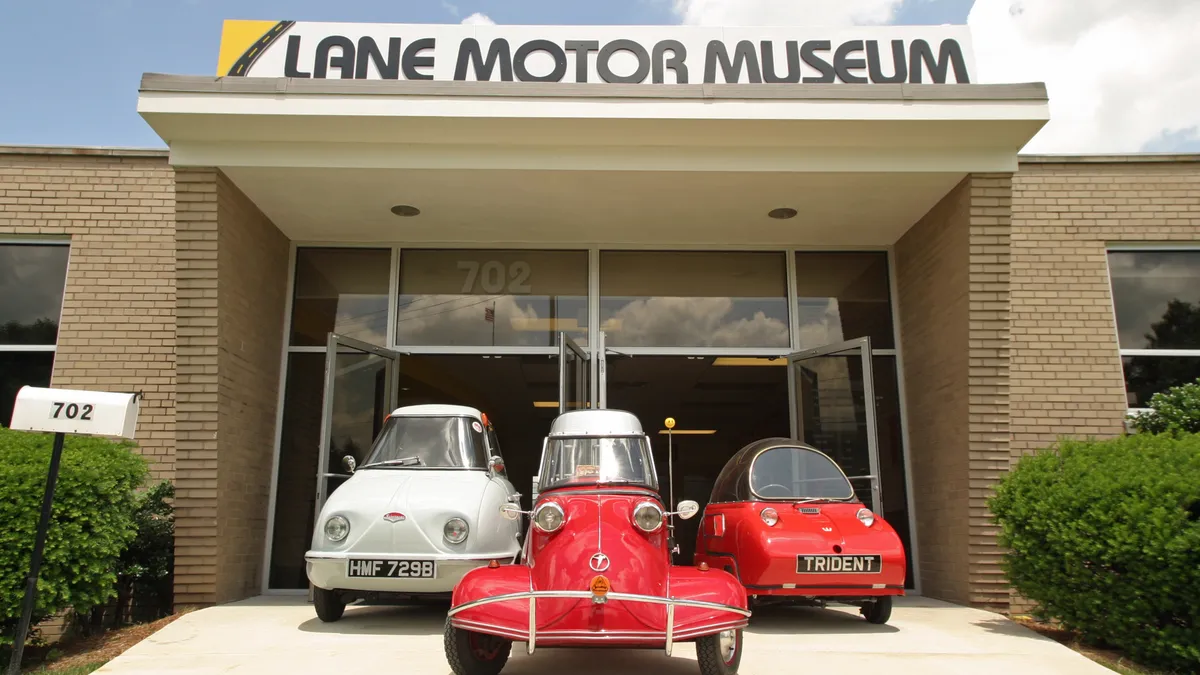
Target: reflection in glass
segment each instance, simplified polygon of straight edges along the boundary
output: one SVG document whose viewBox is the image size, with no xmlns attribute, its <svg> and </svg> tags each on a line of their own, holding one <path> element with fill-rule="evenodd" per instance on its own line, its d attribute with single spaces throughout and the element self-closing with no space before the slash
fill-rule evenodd
<svg viewBox="0 0 1200 675">
<path fill-rule="evenodd" d="M 64 245 L 24 244 L 1 244 L 0 249 L 0 345 L 55 345 L 56 341 L 67 271 L 69 247 Z"/>
<path fill-rule="evenodd" d="M 370 454 L 359 470 L 487 469 L 488 465 L 487 447 L 482 426 L 478 421 L 459 416 L 425 417 L 401 416 L 388 419 Z"/>
<path fill-rule="evenodd" d="M 54 352 L 0 352 L 0 426 L 9 426 L 17 392 L 24 386 L 46 387 L 50 386 L 54 356 Z"/>
<path fill-rule="evenodd" d="M 777 447 L 761 453 L 753 462 L 750 474 L 750 487 L 754 494 L 763 499 L 804 500 L 848 500 L 854 496 L 854 491 L 844 474 L 827 456 L 809 449 L 796 447 Z"/>
<path fill-rule="evenodd" d="M 1178 357 L 1152 356 L 1124 357 L 1123 362 L 1128 405 L 1131 408 L 1147 408 L 1154 394 L 1165 391 L 1173 387 L 1196 382 L 1200 377 L 1200 354 L 1193 356 Z"/>
<path fill-rule="evenodd" d="M 444 250 L 404 250 L 401 255 L 399 296 L 396 315 L 396 340 L 399 345 L 496 346 L 554 347 L 557 332 L 567 332 L 577 343 L 586 344 L 588 323 L 588 253 L 583 251 Z"/>
<path fill-rule="evenodd" d="M 292 319 L 291 344 L 295 346 L 324 346 L 330 332 L 377 345 L 385 345 L 388 304 L 391 251 L 384 249 L 331 248 L 303 248 L 297 250 L 294 301 Z"/>
<path fill-rule="evenodd" d="M 644 438 L 636 437 L 597 437 L 557 438 L 549 442 L 539 477 L 539 485 L 543 491 L 561 487 L 595 484 L 626 484 L 657 488 L 657 479 L 650 453 Z"/>
<path fill-rule="evenodd" d="M 886 252 L 798 252 L 796 256 L 799 337 L 801 349 L 816 348 L 862 337 L 871 337 L 873 348 L 888 349 L 895 347 L 889 286 L 888 260 Z"/>
<path fill-rule="evenodd" d="M 782 254 L 771 252 L 656 252 L 608 251 L 600 253 L 600 316 L 608 345 L 615 347 L 717 347 L 740 348 L 786 347 L 790 344 L 786 292 L 786 260 Z"/>
<path fill-rule="evenodd" d="M 1108 255 L 1120 345 L 1121 349 L 1200 349 L 1200 250 L 1186 251 L 1110 251 Z"/>
</svg>

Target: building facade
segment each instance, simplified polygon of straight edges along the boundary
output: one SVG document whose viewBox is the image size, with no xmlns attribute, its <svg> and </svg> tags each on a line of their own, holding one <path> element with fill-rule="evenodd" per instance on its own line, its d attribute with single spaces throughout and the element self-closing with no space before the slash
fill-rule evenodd
<svg viewBox="0 0 1200 675">
<path fill-rule="evenodd" d="M 341 455 L 363 456 L 383 415 L 394 405 L 435 402 L 476 404 L 495 420 L 514 483 L 528 481 L 549 420 L 562 409 L 600 405 L 630 409 L 651 429 L 667 414 L 681 420 L 679 490 L 703 503 L 724 460 L 756 437 L 793 434 L 830 449 L 851 474 L 878 476 L 860 494 L 898 528 L 909 550 L 913 592 L 1001 610 L 1011 602 L 986 501 L 992 486 L 1016 459 L 1061 437 L 1112 436 L 1154 392 L 1200 375 L 1200 156 L 1017 157 L 1016 152 L 1046 120 L 1044 87 L 1027 85 L 798 84 L 765 92 L 753 83 L 600 84 L 564 89 L 533 82 L 404 82 L 299 80 L 268 75 L 241 79 L 146 76 L 139 108 L 171 151 L 13 147 L 0 149 L 0 410 L 23 384 L 145 392 L 137 438 L 157 477 L 177 484 L 176 602 L 217 604 L 267 592 L 304 592 L 303 561 L 316 505 L 338 485 Z"/>
</svg>

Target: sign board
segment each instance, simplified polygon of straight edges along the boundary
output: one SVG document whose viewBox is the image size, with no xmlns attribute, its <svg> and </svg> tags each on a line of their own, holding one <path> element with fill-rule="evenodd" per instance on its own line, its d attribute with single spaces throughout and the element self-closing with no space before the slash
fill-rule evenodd
<svg viewBox="0 0 1200 675">
<path fill-rule="evenodd" d="M 134 439 L 138 409 L 137 394 L 42 388 L 25 386 L 17 394 L 10 428 L 16 430 L 47 432 Z"/>
<path fill-rule="evenodd" d="M 329 79 L 654 84 L 720 83 L 773 84 L 816 83 L 839 84 L 970 83 L 975 65 L 967 26 L 815 28 L 717 28 L 686 26 L 510 26 L 443 24 L 369 24 L 227 20 L 224 25 L 218 65 L 219 76 Z"/>
</svg>

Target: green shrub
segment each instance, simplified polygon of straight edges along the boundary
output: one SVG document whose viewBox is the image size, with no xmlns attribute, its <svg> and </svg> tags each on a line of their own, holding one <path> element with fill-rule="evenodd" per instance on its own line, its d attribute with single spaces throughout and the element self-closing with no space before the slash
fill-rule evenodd
<svg viewBox="0 0 1200 675">
<path fill-rule="evenodd" d="M 1008 550 L 1003 563 L 1010 581 L 1021 594 L 1040 605 L 1040 613 L 1058 620 L 1090 641 L 1116 647 L 1147 665 L 1200 673 L 1200 435 L 1137 435 L 1106 441 L 1061 441 L 1057 446 L 1025 458 L 999 484 L 990 506 L 1001 529 L 1001 542 Z"/>
<path fill-rule="evenodd" d="M 171 501 L 175 493 L 173 484 L 162 482 L 136 496 L 134 522 L 137 535 L 120 556 L 118 567 L 118 601 L 115 622 L 121 624 L 136 619 L 131 603 L 136 602 L 144 609 L 151 609 L 149 613 L 143 611 L 141 616 L 153 620 L 169 613 L 172 605 L 172 585 L 174 561 L 174 516 Z"/>
<path fill-rule="evenodd" d="M 1200 433 L 1200 379 L 1196 382 L 1171 388 L 1167 391 L 1154 394 L 1149 403 L 1150 411 L 1137 415 L 1131 416 L 1130 421 L 1135 430 L 1145 433 Z"/>
<path fill-rule="evenodd" d="M 134 444 L 67 435 L 46 547 L 39 578 L 34 623 L 68 607 L 83 612 L 110 599 L 115 593 L 118 562 L 123 550 L 135 538 L 135 490 L 143 484 L 147 474 L 145 461 L 133 451 Z M 0 646 L 10 646 L 20 612 L 50 458 L 53 436 L 0 429 L 0 573 Z"/>
</svg>

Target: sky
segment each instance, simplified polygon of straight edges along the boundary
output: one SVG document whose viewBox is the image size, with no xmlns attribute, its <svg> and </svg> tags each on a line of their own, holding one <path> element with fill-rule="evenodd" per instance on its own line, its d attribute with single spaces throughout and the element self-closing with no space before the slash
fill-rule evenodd
<svg viewBox="0 0 1200 675">
<path fill-rule="evenodd" d="M 973 34 L 978 78 L 982 82 L 1046 81 L 1051 100 L 1051 123 L 1025 148 L 1026 152 L 1067 153 L 1138 152 L 1200 152 L 1200 43 L 1190 35 L 1200 24 L 1200 3 L 1195 0 L 910 0 L 361 0 L 332 3 L 321 0 L 6 0 L 0 3 L 0 38 L 10 54 L 10 65 L 0 77 L 0 144 L 94 145 L 161 148 L 163 143 L 136 113 L 137 85 L 143 72 L 214 75 L 223 19 L 420 23 L 494 22 L 501 24 L 660 24 L 842 26 L 858 24 L 969 24 Z"/>
</svg>

